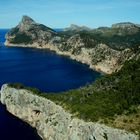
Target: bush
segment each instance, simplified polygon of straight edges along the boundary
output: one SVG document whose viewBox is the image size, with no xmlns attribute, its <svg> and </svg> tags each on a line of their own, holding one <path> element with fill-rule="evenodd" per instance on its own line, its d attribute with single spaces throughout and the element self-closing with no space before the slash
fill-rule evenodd
<svg viewBox="0 0 140 140">
<path fill-rule="evenodd" d="M 24 33 L 17 33 L 15 37 L 15 39 L 14 37 L 11 41 L 11 43 L 23 43 L 27 44 L 32 41 L 32 38 Z"/>
<path fill-rule="evenodd" d="M 24 85 L 20 83 L 10 83 L 7 85 L 13 88 L 22 89 L 24 88 Z"/>
</svg>

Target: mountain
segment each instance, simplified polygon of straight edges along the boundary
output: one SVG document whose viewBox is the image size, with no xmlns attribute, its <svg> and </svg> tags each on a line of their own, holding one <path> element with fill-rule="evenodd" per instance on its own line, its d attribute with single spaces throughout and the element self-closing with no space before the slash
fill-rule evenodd
<svg viewBox="0 0 140 140">
<path fill-rule="evenodd" d="M 7 33 L 6 38 L 7 43 L 6 44 L 9 42 L 14 44 L 18 44 L 22 43 L 26 44 L 35 42 L 37 39 L 37 42 L 41 41 L 41 43 L 44 39 L 45 41 L 45 42 L 51 38 L 55 33 L 55 31 L 50 28 L 45 26 L 41 24 L 36 23 L 34 20 L 27 16 L 23 16 L 21 22 L 14 28 L 13 28 Z"/>
<path fill-rule="evenodd" d="M 139 126 L 140 122 L 140 66 L 140 27 L 136 24 L 128 22 L 118 23 L 111 26 L 113 27 L 101 27 L 87 31 L 78 31 L 72 30 L 68 31 L 56 32 L 50 28 L 37 23 L 27 16 L 24 16 L 18 25 L 6 34 L 6 40 L 5 44 L 8 46 L 17 46 L 43 48 L 48 48 L 55 51 L 56 53 L 69 56 L 73 59 L 89 65 L 93 69 L 107 73 L 93 83 L 89 85 L 61 93 L 57 94 L 42 94 L 39 90 L 27 87 L 17 83 L 15 84 L 4 85 L 1 90 L 1 102 L 6 105 L 7 109 L 13 114 L 27 122 L 32 126 L 35 127 L 42 138 L 47 139 L 80 139 L 85 140 L 89 139 L 104 140 L 139 140 L 140 128 Z M 121 130 L 110 128 L 110 127 L 120 128 L 126 130 Z M 100 124 L 102 123 L 108 125 L 109 127 Z"/>
<path fill-rule="evenodd" d="M 16 83 L 7 84 L 2 86 L 0 100 L 5 105 L 9 112 L 28 123 L 32 126 L 35 127 L 39 135 L 45 140 L 51 137 L 52 139 L 65 140 L 71 139 L 82 140 L 87 140 L 91 138 L 98 140 L 139 140 L 140 130 L 139 123 L 140 125 L 140 88 L 139 84 L 140 78 L 140 59 L 138 57 L 128 61 L 123 65 L 122 69 L 115 73 L 108 75 L 104 75 L 93 83 L 89 85 L 68 91 L 63 92 L 58 94 L 54 93 L 42 93 L 37 89 L 23 86 L 22 84 Z M 119 128 L 119 129 L 114 129 L 114 127 Z M 120 129 L 124 129 L 126 130 L 118 130 Z"/>
<path fill-rule="evenodd" d="M 64 29 L 63 31 L 73 31 L 77 32 L 82 31 L 90 31 L 91 29 L 85 26 L 80 26 L 73 24 L 71 24 L 70 27 Z"/>
<path fill-rule="evenodd" d="M 81 27 L 74 25 L 69 30 L 60 32 L 56 32 L 52 29 L 41 24 L 36 23 L 34 20 L 27 16 L 23 16 L 21 22 L 14 28 L 9 31 L 6 35 L 6 40 L 5 45 L 10 46 L 18 46 L 29 47 L 48 48 L 57 52 L 58 54 L 67 55 L 76 60 L 89 65 L 93 69 L 107 73 L 111 73 L 116 71 L 120 69 L 125 61 L 131 59 L 138 54 L 140 43 L 140 27 L 135 24 L 127 22 L 128 23 L 120 23 L 112 25 L 112 27 L 101 27 L 96 29 L 90 30 L 81 30 Z"/>
</svg>

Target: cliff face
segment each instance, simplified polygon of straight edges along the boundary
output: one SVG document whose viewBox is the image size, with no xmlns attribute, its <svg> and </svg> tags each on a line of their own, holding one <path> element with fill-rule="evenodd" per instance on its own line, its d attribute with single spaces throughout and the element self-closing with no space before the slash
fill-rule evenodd
<svg viewBox="0 0 140 140">
<path fill-rule="evenodd" d="M 11 29 L 6 35 L 6 40 L 5 44 L 9 45 L 8 44 L 10 43 L 15 44 L 20 44 L 24 45 L 23 44 L 27 45 L 28 44 L 32 44 L 37 43 L 39 46 L 41 41 L 43 44 L 44 40 L 46 43 L 55 33 L 55 31 L 54 31 L 48 27 L 45 26 L 41 24 L 36 23 L 34 20 L 27 16 L 23 16 L 22 20 L 21 21 L 16 27 Z"/>
<path fill-rule="evenodd" d="M 67 29 L 61 32 L 57 33 L 48 27 L 37 23 L 33 20 L 27 16 L 23 16 L 22 21 L 14 28 L 9 31 L 6 35 L 6 39 L 5 46 L 16 46 L 29 47 L 44 48 L 48 48 L 55 51 L 60 54 L 67 55 L 76 60 L 88 64 L 92 68 L 107 73 L 111 73 L 121 68 L 121 67 L 125 61 L 130 59 L 137 55 L 137 50 L 140 45 L 140 29 L 137 25 L 130 23 L 123 23 L 115 24 L 110 28 L 104 27 L 92 30 L 83 30 L 76 26 L 73 27 L 68 30 Z"/>
<path fill-rule="evenodd" d="M 6 85 L 3 85 L 1 91 L 1 102 L 5 105 L 6 105 L 7 110 L 19 118 L 29 123 L 31 126 L 36 128 L 38 133 L 43 139 L 44 140 L 136 140 L 140 139 L 134 134 L 126 132 L 127 131 L 112 128 L 96 123 L 89 122 L 85 122 L 82 120 L 75 118 L 61 107 L 57 105 L 53 102 L 47 99 L 36 95 L 27 90 L 11 88 Z"/>
</svg>

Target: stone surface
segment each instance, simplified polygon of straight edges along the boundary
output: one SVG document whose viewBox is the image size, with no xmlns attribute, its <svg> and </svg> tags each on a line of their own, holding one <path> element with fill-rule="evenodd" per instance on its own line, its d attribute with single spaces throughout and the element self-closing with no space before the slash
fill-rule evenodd
<svg viewBox="0 0 140 140">
<path fill-rule="evenodd" d="M 139 138 L 138 136 L 132 133 L 128 132 L 124 130 L 115 129 L 107 126 L 96 123 L 90 122 L 86 122 L 77 118 L 74 117 L 60 106 L 57 105 L 53 102 L 47 99 L 36 95 L 27 90 L 11 88 L 6 85 L 3 85 L 1 91 L 1 102 L 5 105 L 6 105 L 7 110 L 13 114 L 14 115 L 30 124 L 31 126 L 36 128 L 38 133 L 43 139 L 44 140 L 138 140 Z"/>
</svg>

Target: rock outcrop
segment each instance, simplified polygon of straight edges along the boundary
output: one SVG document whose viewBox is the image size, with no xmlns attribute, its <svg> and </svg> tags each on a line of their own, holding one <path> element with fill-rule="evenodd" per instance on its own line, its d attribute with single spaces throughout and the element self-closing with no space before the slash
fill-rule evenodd
<svg viewBox="0 0 140 140">
<path fill-rule="evenodd" d="M 66 111 L 61 107 L 57 105 L 53 102 L 47 99 L 34 94 L 32 92 L 25 89 L 18 89 L 12 88 L 7 85 L 3 85 L 1 91 L 1 102 L 5 105 L 6 105 L 7 110 L 19 118 L 29 123 L 31 126 L 36 128 L 38 133 L 42 138 L 44 140 L 138 140 L 139 138 L 138 136 L 132 133 L 128 132 L 124 130 L 115 129 L 107 126 L 96 123 L 90 122 L 85 122 L 72 116 L 71 114 Z"/>
<path fill-rule="evenodd" d="M 113 25 L 111 28 L 105 27 L 100 28 L 92 30 L 84 30 L 80 31 L 82 27 L 74 26 L 73 24 L 69 31 L 64 31 L 57 33 L 53 30 L 41 24 L 36 23 L 36 22 L 27 16 L 23 16 L 22 21 L 14 28 L 9 31 L 6 35 L 6 39 L 5 46 L 19 46 L 26 47 L 47 48 L 53 50 L 62 55 L 67 55 L 76 60 L 88 64 L 92 68 L 109 74 L 121 68 L 121 67 L 125 61 L 131 59 L 137 55 L 137 50 L 140 45 L 140 27 L 134 24 L 130 23 L 121 23 Z M 80 30 L 75 32 L 76 29 Z"/>
</svg>

